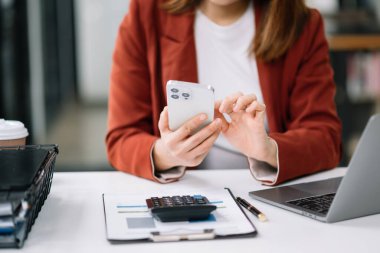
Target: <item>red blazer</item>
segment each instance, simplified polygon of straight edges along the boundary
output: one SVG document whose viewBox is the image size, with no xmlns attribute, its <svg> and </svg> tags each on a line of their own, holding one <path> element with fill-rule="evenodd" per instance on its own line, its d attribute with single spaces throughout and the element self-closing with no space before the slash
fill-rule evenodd
<svg viewBox="0 0 380 253">
<path fill-rule="evenodd" d="M 108 157 L 111 164 L 117 169 L 148 179 L 154 180 L 152 165 L 150 157 L 152 146 L 159 135 L 158 122 L 160 113 L 166 104 L 165 85 L 169 79 L 197 82 L 197 66 L 193 27 L 194 15 L 192 11 L 182 15 L 170 15 L 160 8 L 160 1 L 132 0 L 130 4 L 129 13 L 124 19 L 120 27 L 113 59 L 109 103 L 108 133 L 106 139 Z M 274 62 L 268 63 L 257 60 L 258 73 L 264 101 L 267 107 L 267 116 L 270 131 L 269 135 L 278 143 L 280 171 L 277 184 L 296 177 L 335 167 L 341 159 L 341 124 L 338 118 L 334 101 L 335 89 L 332 70 L 329 60 L 329 51 L 325 37 L 322 18 L 316 10 L 312 10 L 310 17 L 300 37 L 284 56 Z M 261 1 L 254 1 L 255 19 L 256 27 L 260 21 L 261 13 Z"/>
</svg>

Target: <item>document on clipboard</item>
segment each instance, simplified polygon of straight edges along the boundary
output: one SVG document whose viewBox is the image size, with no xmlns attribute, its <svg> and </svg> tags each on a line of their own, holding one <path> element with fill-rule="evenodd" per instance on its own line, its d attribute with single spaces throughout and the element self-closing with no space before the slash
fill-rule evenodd
<svg viewBox="0 0 380 253">
<path fill-rule="evenodd" d="M 256 235 L 257 231 L 254 225 L 240 206 L 236 201 L 230 189 L 226 188 L 219 191 L 208 192 L 182 191 L 175 191 L 176 195 L 182 194 L 187 195 L 197 195 L 201 194 L 206 196 L 212 204 L 216 205 L 217 209 L 205 220 L 173 222 L 161 222 L 153 218 L 146 204 L 145 200 L 153 196 L 146 194 L 132 195 L 124 194 L 117 194 L 107 193 L 103 194 L 103 199 L 107 238 L 110 242 L 127 241 L 125 242 L 142 241 L 160 242 L 167 241 L 196 240 L 202 240 L 235 237 L 252 237 Z"/>
</svg>

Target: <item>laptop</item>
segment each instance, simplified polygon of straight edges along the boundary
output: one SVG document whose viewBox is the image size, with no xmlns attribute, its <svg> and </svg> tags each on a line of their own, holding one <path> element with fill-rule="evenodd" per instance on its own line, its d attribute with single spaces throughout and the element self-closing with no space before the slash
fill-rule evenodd
<svg viewBox="0 0 380 253">
<path fill-rule="evenodd" d="M 380 193 L 380 113 L 371 117 L 365 128 L 350 162 L 345 177 L 333 178 L 319 181 L 297 184 L 250 192 L 249 195 L 253 198 L 296 213 L 321 221 L 331 223 L 374 214 L 380 213 L 380 203 L 379 199 Z"/>
<path fill-rule="evenodd" d="M 18 150 L 14 149 L 8 149 L 6 150 L 0 150 L 0 195 L 7 194 L 7 191 L 12 191 L 25 190 L 29 188 L 32 184 L 36 178 L 39 172 L 43 166 L 45 161 L 49 154 L 49 150 L 39 149 L 22 149 Z M 1 195 L 0 198 L 1 201 Z"/>
</svg>

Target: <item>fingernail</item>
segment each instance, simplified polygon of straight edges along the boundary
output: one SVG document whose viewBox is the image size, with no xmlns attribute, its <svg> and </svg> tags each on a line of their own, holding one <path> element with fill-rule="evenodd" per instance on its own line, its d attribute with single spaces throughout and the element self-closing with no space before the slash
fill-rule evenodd
<svg viewBox="0 0 380 253">
<path fill-rule="evenodd" d="M 205 114 L 201 114 L 199 118 L 202 122 L 203 121 L 207 119 L 207 115 Z"/>
<path fill-rule="evenodd" d="M 219 118 L 218 118 L 216 120 L 215 118 L 215 123 L 218 127 L 221 123 L 221 119 Z"/>
</svg>

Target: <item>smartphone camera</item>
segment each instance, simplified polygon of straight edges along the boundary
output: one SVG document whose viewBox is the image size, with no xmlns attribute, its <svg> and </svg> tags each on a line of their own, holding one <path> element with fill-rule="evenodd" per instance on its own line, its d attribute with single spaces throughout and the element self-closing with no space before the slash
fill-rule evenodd
<svg viewBox="0 0 380 253">
<path fill-rule="evenodd" d="M 190 98 L 190 94 L 186 92 L 184 92 L 183 94 L 182 92 L 182 97 L 186 100 L 188 100 Z"/>
<path fill-rule="evenodd" d="M 191 94 L 190 90 L 185 90 L 177 88 L 171 88 L 170 91 L 170 96 L 172 99 L 179 100 L 189 100 L 191 98 Z"/>
</svg>

